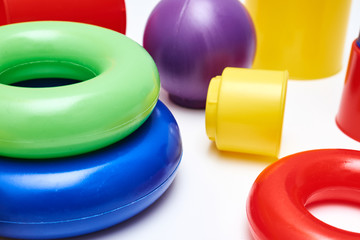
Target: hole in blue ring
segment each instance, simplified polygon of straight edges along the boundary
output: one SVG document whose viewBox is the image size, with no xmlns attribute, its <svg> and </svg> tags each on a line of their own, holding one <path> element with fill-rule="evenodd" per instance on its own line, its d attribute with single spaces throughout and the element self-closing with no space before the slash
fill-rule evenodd
<svg viewBox="0 0 360 240">
<path fill-rule="evenodd" d="M 55 87 L 70 85 L 75 84 L 80 82 L 82 81 L 66 78 L 41 78 L 37 79 L 31 79 L 18 82 L 9 85 L 19 87 L 36 88 Z"/>
</svg>

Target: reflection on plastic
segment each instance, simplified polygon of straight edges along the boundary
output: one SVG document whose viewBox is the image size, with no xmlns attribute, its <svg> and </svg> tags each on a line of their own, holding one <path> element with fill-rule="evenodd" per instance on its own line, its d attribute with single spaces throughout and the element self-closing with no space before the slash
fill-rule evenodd
<svg viewBox="0 0 360 240">
<path fill-rule="evenodd" d="M 330 76 L 341 70 L 347 26 L 351 3 L 351 0 L 246 0 L 245 4 L 249 11 L 253 19 L 256 30 L 258 42 L 256 55 L 253 67 L 259 69 L 282 70 L 288 70 L 291 79 L 311 79 L 322 78 Z"/>
<path fill-rule="evenodd" d="M 255 240 L 284 240 L 323 239 L 355 240 L 360 239 L 360 234 L 339 229 L 331 226 L 315 218 L 306 208 L 307 205 L 318 203 L 325 201 L 333 201 L 350 202 L 360 205 L 360 180 L 359 182 L 360 170 L 359 166 L 360 160 L 360 152 L 352 150 L 327 149 L 325 150 L 316 150 L 299 153 L 286 157 L 276 162 L 265 169 L 258 177 L 253 185 L 248 198 L 247 207 L 247 213 L 251 231 Z"/>
<path fill-rule="evenodd" d="M 336 120 L 338 127 L 346 134 L 355 140 L 360 141 L 360 77 L 360 47 L 355 39 L 353 43 L 349 60 L 347 72 L 340 106 L 339 111 L 337 115 Z"/>
<path fill-rule="evenodd" d="M 222 75 L 212 79 L 209 87 L 206 108 L 206 131 L 209 138 L 215 142 L 218 149 L 223 150 L 247 153 L 277 157 L 279 152 L 281 139 L 288 75 L 286 71 L 277 71 L 231 68 L 226 68 Z"/>
<path fill-rule="evenodd" d="M 153 57 L 159 70 L 162 86 L 169 94 L 171 100 L 182 106 L 193 108 L 205 108 L 208 85 L 211 79 L 222 72 L 225 67 L 251 67 L 255 53 L 256 43 L 255 31 L 251 18 L 239 0 L 163 0 L 156 6 L 148 20 L 144 35 L 144 47 Z"/>
<path fill-rule="evenodd" d="M 174 118 L 166 106 L 159 102 L 146 122 L 135 132 L 123 140 L 103 149 L 86 154 L 66 158 L 54 159 L 50 161 L 35 160 L 31 162 L 18 159 L 0 158 L 0 184 L 1 188 L 0 207 L 0 236 L 23 239 L 45 239 L 70 237 L 90 233 L 112 226 L 129 218 L 145 209 L 163 194 L 173 181 L 182 155 L 182 145 L 178 126 Z"/>
</svg>

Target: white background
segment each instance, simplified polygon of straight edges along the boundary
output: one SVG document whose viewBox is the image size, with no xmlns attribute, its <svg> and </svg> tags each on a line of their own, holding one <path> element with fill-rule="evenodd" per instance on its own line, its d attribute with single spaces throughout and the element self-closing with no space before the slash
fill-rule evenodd
<svg viewBox="0 0 360 240">
<path fill-rule="evenodd" d="M 106 240 L 123 239 L 129 240 L 208 239 L 244 240 L 251 239 L 248 228 L 245 207 L 248 194 L 253 182 L 263 169 L 271 163 L 269 159 L 233 153 L 219 152 L 212 142 L 208 140 L 205 131 L 205 110 L 193 110 L 180 107 L 170 102 L 165 92 L 162 92 L 160 98 L 170 109 L 178 122 L 182 136 L 184 152 L 183 158 L 175 181 L 165 194 L 154 204 L 143 212 L 129 220 L 113 227 L 96 233 L 71 239 L 75 240 L 86 239 Z M 335 117 L 337 112 L 342 91 L 347 62 L 352 42 L 358 35 L 360 24 L 360 0 L 353 0 L 345 50 L 343 71 L 328 79 L 300 81 L 290 80 L 288 86 L 280 157 L 306 150 L 325 148 L 335 148 L 360 149 L 360 143 L 349 138 L 338 129 L 335 123 Z M 335 226 L 354 231 L 360 232 L 360 208 L 337 205 L 312 209 L 312 213 L 321 219 Z M 146 21 L 155 6 L 160 0 L 127 0 L 127 35 L 141 44 Z"/>
<path fill-rule="evenodd" d="M 173 184 L 165 194 L 153 205 L 142 213 L 127 221 L 104 231 L 73 239 L 92 239 L 103 240 L 124 239 L 129 240 L 208 239 L 245 240 L 252 239 L 249 233 L 245 207 L 248 194 L 253 182 L 263 169 L 272 162 L 268 159 L 218 151 L 213 143 L 208 140 L 205 131 L 205 110 L 193 110 L 180 107 L 169 101 L 166 93 L 162 92 L 160 98 L 170 109 L 178 122 L 182 136 L 184 151 L 182 162 L 176 178 Z M 325 148 L 335 148 L 360 149 L 360 143 L 353 140 L 345 135 L 337 128 L 335 121 L 343 86 L 345 73 L 352 42 L 359 34 L 360 24 L 360 0 L 353 0 L 344 55 L 344 66 L 342 71 L 334 76 L 326 79 L 301 81 L 290 80 L 288 86 L 280 157 L 306 150 Z M 341 205 L 320 207 L 312 210 L 314 215 L 330 224 L 345 229 L 360 232 L 360 209 Z M 127 35 L 141 45 L 146 22 L 151 12 L 159 0 L 127 0 Z"/>
</svg>

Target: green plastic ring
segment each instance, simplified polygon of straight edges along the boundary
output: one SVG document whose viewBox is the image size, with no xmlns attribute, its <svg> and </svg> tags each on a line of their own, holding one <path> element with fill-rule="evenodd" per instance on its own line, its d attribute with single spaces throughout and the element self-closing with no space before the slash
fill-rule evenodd
<svg viewBox="0 0 360 240">
<path fill-rule="evenodd" d="M 107 146 L 129 135 L 143 123 L 155 107 L 159 94 L 160 85 L 158 72 L 155 63 L 147 52 L 139 45 L 122 34 L 103 28 L 85 24 L 66 22 L 30 22 L 9 25 L 0 27 L 0 155 L 21 158 L 48 158 L 69 156 L 87 152 Z M 10 84 L 26 80 L 44 78 L 63 78 L 79 80 L 79 83 L 55 87 L 33 88 L 11 86 Z"/>
</svg>

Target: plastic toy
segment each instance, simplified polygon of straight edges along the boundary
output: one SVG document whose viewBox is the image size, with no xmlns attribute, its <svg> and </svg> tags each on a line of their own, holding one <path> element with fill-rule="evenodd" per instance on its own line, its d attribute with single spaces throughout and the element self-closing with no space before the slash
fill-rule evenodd
<svg viewBox="0 0 360 240">
<path fill-rule="evenodd" d="M 360 35 L 359 38 L 353 42 L 352 48 L 349 61 L 345 83 L 343 91 L 342 98 L 339 111 L 336 120 L 338 127 L 346 134 L 355 140 L 360 141 L 360 84 Z"/>
<path fill-rule="evenodd" d="M 151 116 L 140 128 L 127 138 L 106 148 L 87 154 L 50 161 L 35 161 L 31 162 L 4 158 L 0 158 L 0 190 L 1 194 L 0 203 L 0 236 L 24 239 L 41 239 L 64 238 L 94 232 L 111 226 L 129 218 L 146 208 L 162 195 L 172 182 L 181 159 L 182 149 L 181 141 L 177 124 L 171 113 L 162 103 L 158 103 Z"/>
<path fill-rule="evenodd" d="M 218 149 L 223 150 L 271 156 L 276 158 L 279 152 L 281 139 L 288 75 L 287 71 L 272 71 L 234 68 L 226 68 L 221 76 L 217 76 L 211 80 L 208 92 L 206 107 L 206 131 L 209 138 L 215 142 Z"/>
<path fill-rule="evenodd" d="M 0 31 L 0 101 L 0 155 L 21 158 L 45 158 L 69 156 L 83 153 L 101 148 L 113 143 L 128 135 L 142 124 L 156 105 L 160 86 L 157 68 L 150 55 L 139 45 L 122 34 L 100 27 L 84 24 L 65 22 L 32 22 L 1 26 Z M 16 87 L 9 85 L 24 80 L 43 78 L 67 78 L 82 81 L 79 83 L 57 87 L 37 88 Z"/>
<path fill-rule="evenodd" d="M 51 20 L 54 21 L 66 21 L 87 23 L 111 29 L 125 34 L 126 28 L 126 9 L 124 0 L 105 0 L 99 1 L 77 0 L 76 1 L 70 0 L 53 1 L 45 0 L 27 1 L 29 0 L 0 0 L 0 25 L 16 23 L 22 22 Z"/>
<path fill-rule="evenodd" d="M 309 0 L 245 0 L 245 4 L 254 22 L 257 35 L 257 50 L 253 66 L 253 68 L 261 69 L 282 70 L 288 69 L 291 79 L 309 79 L 324 78 L 333 75 L 341 70 L 347 26 L 351 3 L 351 0 L 319 0 L 315 1 Z"/>
<path fill-rule="evenodd" d="M 265 169 L 256 180 L 250 192 L 247 204 L 247 213 L 252 234 L 255 240 L 275 239 L 279 240 L 328 239 L 332 239 L 351 240 L 360 239 L 360 234 L 343 230 L 329 225 L 315 218 L 305 207 L 312 203 L 320 203 L 323 201 L 342 201 L 360 204 L 360 170 L 359 166 L 360 162 L 360 152 L 351 150 L 327 149 L 325 150 L 316 150 L 299 153 L 281 159 Z"/>
<path fill-rule="evenodd" d="M 159 70 L 162 86 L 169 94 L 170 99 L 181 106 L 193 108 L 205 108 L 207 90 L 211 78 L 221 73 L 225 67 L 251 67 L 255 53 L 256 43 L 256 37 L 252 20 L 239 0 L 162 0 L 153 11 L 147 23 L 144 35 L 144 47 L 153 57 Z"/>
</svg>

